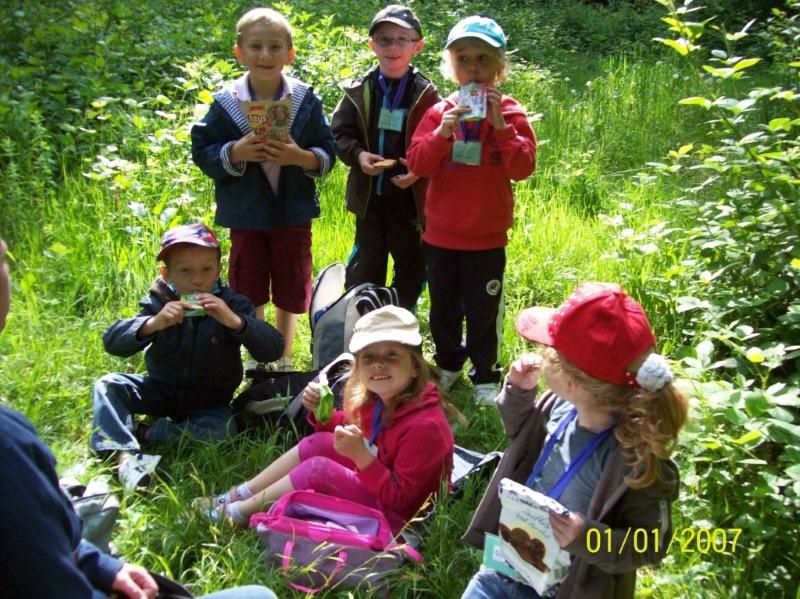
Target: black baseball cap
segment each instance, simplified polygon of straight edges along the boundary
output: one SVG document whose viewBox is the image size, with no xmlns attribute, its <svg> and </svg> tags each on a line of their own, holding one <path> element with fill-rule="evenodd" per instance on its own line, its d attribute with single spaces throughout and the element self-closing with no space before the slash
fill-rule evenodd
<svg viewBox="0 0 800 599">
<path fill-rule="evenodd" d="M 408 29 L 412 29 L 416 31 L 421 38 L 423 36 L 420 22 L 412 10 L 408 7 L 396 4 L 392 4 L 385 7 L 378 12 L 373 19 L 369 31 L 369 35 L 372 35 L 377 26 L 386 22 L 395 24 Z"/>
</svg>

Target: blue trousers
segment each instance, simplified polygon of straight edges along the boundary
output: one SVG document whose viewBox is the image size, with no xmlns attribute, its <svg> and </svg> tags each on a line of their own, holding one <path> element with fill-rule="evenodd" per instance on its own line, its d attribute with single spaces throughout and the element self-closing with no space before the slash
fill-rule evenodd
<svg viewBox="0 0 800 599">
<path fill-rule="evenodd" d="M 277 599 L 276 595 L 269 589 L 263 586 L 249 585 L 215 592 L 208 595 L 204 595 L 199 599 Z"/>
<path fill-rule="evenodd" d="M 140 451 L 140 444 L 134 433 L 134 414 L 151 415 L 157 417 L 145 434 L 145 441 L 155 444 L 174 442 L 184 433 L 201 440 L 217 441 L 236 433 L 236 427 L 229 407 L 217 407 L 179 413 L 173 386 L 139 375 L 112 373 L 100 378 L 93 387 L 93 430 L 90 440 L 90 447 L 97 452 L 118 451 Z"/>
<path fill-rule="evenodd" d="M 473 576 L 463 593 L 461 599 L 541 599 L 540 595 L 531 587 L 516 581 L 492 569 L 482 567 L 479 571 Z"/>
</svg>

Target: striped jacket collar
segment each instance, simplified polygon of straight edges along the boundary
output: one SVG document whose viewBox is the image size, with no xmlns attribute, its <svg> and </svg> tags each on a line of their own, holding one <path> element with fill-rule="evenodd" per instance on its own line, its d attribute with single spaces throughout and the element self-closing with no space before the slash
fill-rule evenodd
<svg viewBox="0 0 800 599">
<path fill-rule="evenodd" d="M 230 83 L 213 95 L 215 99 L 235 123 L 241 133 L 245 135 L 251 131 L 248 120 L 241 107 L 240 99 L 236 89 L 248 89 L 247 82 L 248 73 L 245 73 L 242 77 Z M 311 86 L 297 79 L 282 75 L 284 90 L 288 90 L 292 100 L 292 108 L 290 117 L 289 130 L 293 127 L 295 117 L 305 97 L 311 90 Z"/>
</svg>

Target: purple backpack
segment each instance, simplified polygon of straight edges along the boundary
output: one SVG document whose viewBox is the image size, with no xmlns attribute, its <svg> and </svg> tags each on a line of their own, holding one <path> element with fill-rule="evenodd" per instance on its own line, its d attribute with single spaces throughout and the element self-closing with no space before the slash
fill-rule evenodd
<svg viewBox="0 0 800 599">
<path fill-rule="evenodd" d="M 422 560 L 421 554 L 406 544 L 397 542 L 382 512 L 349 500 L 304 490 L 287 493 L 266 512 L 255 514 L 250 521 L 250 527 L 255 528 L 265 548 L 265 563 L 278 565 L 291 581 L 290 586 L 301 591 L 313 594 L 326 589 L 344 589 L 359 585 L 374 586 L 403 563 L 405 555 L 417 563 Z"/>
</svg>

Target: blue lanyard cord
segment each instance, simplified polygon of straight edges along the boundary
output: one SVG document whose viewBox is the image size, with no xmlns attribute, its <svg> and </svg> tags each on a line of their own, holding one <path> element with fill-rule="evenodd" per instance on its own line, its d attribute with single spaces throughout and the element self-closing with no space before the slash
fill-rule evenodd
<svg viewBox="0 0 800 599">
<path fill-rule="evenodd" d="M 605 430 L 595 435 L 593 439 L 587 444 L 583 448 L 570 464 L 567 469 L 553 486 L 546 494 L 552 498 L 558 500 L 576 474 L 594 452 L 612 433 L 615 425 L 613 425 Z M 526 482 L 526 486 L 532 488 L 536 480 L 541 474 L 547 461 L 555 446 L 562 438 L 568 426 L 577 416 L 577 409 L 573 408 L 562 420 L 557 428 L 549 438 L 535 465 L 533 470 Z"/>
<path fill-rule="evenodd" d="M 461 120 L 460 126 L 464 142 L 468 142 L 474 139 L 479 139 L 480 127 L 481 122 L 479 121 L 472 122 L 468 124 Z"/>
<path fill-rule="evenodd" d="M 399 81 L 398 85 L 393 98 L 389 101 L 390 89 L 382 73 L 378 73 L 378 81 L 386 101 L 383 105 L 393 112 L 400 104 L 405 93 L 408 80 L 408 74 L 404 75 Z"/>
<path fill-rule="evenodd" d="M 384 425 L 381 418 L 384 407 L 384 405 L 381 399 L 377 398 L 376 397 L 372 420 L 372 427 L 371 434 L 369 442 L 373 447 L 378 436 L 383 429 Z"/>
</svg>

